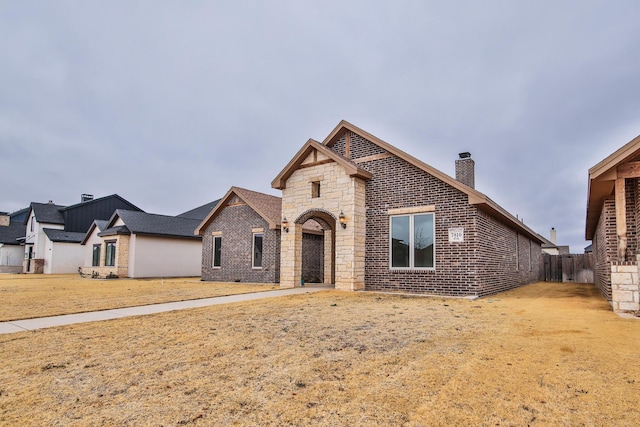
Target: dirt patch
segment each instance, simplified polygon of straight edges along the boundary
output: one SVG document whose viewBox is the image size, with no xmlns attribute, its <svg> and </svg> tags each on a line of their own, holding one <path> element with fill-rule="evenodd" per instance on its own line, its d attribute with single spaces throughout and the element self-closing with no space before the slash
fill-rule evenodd
<svg viewBox="0 0 640 427">
<path fill-rule="evenodd" d="M 541 283 L 476 301 L 329 291 L 36 331 L 0 336 L 0 425 L 376 425 L 637 425 L 640 421 L 640 357 L 637 344 L 640 333 L 640 320 L 618 318 L 591 285 Z"/>
<path fill-rule="evenodd" d="M 203 282 L 198 278 L 112 279 L 108 280 L 84 279 L 76 275 L 0 275 L 0 321 L 15 320 L 109 309 L 220 296 L 279 289 L 278 285 Z"/>
</svg>

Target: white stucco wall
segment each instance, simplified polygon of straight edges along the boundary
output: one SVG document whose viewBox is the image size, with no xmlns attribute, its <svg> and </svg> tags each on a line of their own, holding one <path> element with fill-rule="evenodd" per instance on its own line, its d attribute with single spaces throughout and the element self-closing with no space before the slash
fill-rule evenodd
<svg viewBox="0 0 640 427">
<path fill-rule="evenodd" d="M 0 243 L 0 266 L 22 266 L 22 262 L 24 257 L 24 247 L 17 245 L 8 245 Z"/>
<path fill-rule="evenodd" d="M 132 235 L 129 244 L 129 266 L 128 275 L 133 278 L 152 277 L 180 277 L 201 276 L 201 262 L 202 244 L 201 240 L 189 239 L 169 238 Z"/>
<path fill-rule="evenodd" d="M 84 260 L 84 253 L 85 247 L 77 243 L 70 243 L 52 242 L 47 238 L 45 245 L 45 255 L 44 274 L 59 274 L 78 273 L 78 267 L 83 266 Z"/>
<path fill-rule="evenodd" d="M 89 268 L 92 267 L 93 257 L 93 244 L 102 244 L 104 239 L 96 235 L 100 232 L 96 226 L 87 240 L 83 246 L 82 244 L 83 252 L 84 256 L 83 267 Z M 104 249 L 105 248 L 101 247 L 101 257 L 105 257 L 103 253 Z"/>
<path fill-rule="evenodd" d="M 23 249 L 25 255 L 27 254 L 28 244 L 33 244 L 33 254 L 32 258 L 47 259 L 48 251 L 47 242 L 49 241 L 43 229 L 46 228 L 63 230 L 65 225 L 57 224 L 41 223 L 36 220 L 33 211 L 32 212 L 27 223 L 26 229 L 25 242 L 27 244 Z M 33 220 L 33 231 L 31 231 L 31 223 Z"/>
</svg>

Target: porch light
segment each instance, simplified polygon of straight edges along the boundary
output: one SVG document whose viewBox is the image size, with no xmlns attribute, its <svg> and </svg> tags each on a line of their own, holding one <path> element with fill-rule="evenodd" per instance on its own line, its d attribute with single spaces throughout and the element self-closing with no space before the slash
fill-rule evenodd
<svg viewBox="0 0 640 427">
<path fill-rule="evenodd" d="M 339 217 L 339 221 L 343 229 L 346 229 L 346 218 L 343 212 L 341 210 Z"/>
<path fill-rule="evenodd" d="M 288 226 L 288 222 L 286 218 L 287 217 L 283 217 L 282 224 L 282 230 L 287 233 L 288 233 L 289 229 Z"/>
</svg>

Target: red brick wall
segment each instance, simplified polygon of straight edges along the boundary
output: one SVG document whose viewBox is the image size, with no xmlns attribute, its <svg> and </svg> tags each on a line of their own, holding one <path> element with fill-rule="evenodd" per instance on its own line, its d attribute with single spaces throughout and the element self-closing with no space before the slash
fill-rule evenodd
<svg viewBox="0 0 640 427">
<path fill-rule="evenodd" d="M 358 164 L 375 175 L 366 185 L 366 206 L 367 210 L 365 272 L 365 286 L 367 290 L 412 292 L 462 296 L 469 295 L 486 295 L 536 281 L 542 248 L 520 235 L 520 269 L 516 268 L 515 253 L 515 242 L 517 233 L 470 205 L 465 194 L 405 161 L 395 156 Z M 389 269 L 389 209 L 435 205 L 435 270 L 393 271 Z M 352 160 L 385 151 L 365 139 L 351 134 L 350 149 Z M 448 230 L 453 227 L 464 227 L 464 243 L 448 243 Z M 345 140 L 343 136 L 331 149 L 343 155 L 345 151 Z"/>
<path fill-rule="evenodd" d="M 266 283 L 278 283 L 280 276 L 280 230 L 269 229 L 266 221 L 246 204 L 226 206 L 204 231 L 202 257 L 202 280 L 210 281 Z M 261 269 L 252 269 L 253 228 L 263 228 L 263 257 Z M 222 232 L 221 268 L 212 268 L 213 239 L 212 232 Z"/>
</svg>

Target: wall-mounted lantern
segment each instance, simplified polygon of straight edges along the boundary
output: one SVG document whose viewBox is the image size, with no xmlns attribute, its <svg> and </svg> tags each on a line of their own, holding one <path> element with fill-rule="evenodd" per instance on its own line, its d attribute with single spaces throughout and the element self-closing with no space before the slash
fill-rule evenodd
<svg viewBox="0 0 640 427">
<path fill-rule="evenodd" d="M 339 221 L 343 229 L 346 229 L 346 218 L 343 212 L 341 210 L 339 217 Z"/>
<path fill-rule="evenodd" d="M 282 227 L 281 227 L 284 232 L 288 233 L 289 229 L 288 226 L 288 222 L 285 216 L 282 221 Z"/>
</svg>

